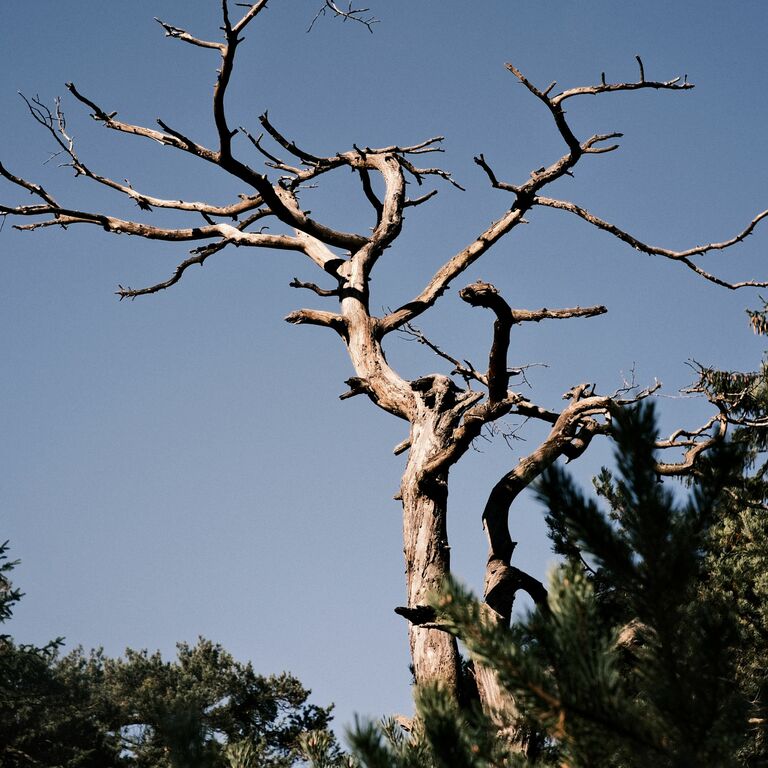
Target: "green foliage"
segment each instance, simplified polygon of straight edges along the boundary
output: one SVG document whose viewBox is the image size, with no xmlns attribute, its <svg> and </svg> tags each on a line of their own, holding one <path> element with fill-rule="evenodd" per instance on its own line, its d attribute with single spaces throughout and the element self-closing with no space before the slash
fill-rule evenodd
<svg viewBox="0 0 768 768">
<path fill-rule="evenodd" d="M 61 657 L 59 639 L 42 648 L 15 644 L 7 635 L 0 636 L 0 767 L 5 768 L 198 768 L 287 768 L 303 761 L 300 739 L 310 733 L 323 742 L 329 754 L 341 754 L 328 726 L 331 708 L 322 708 L 307 703 L 309 693 L 292 675 L 257 676 L 251 664 L 239 663 L 220 646 L 202 638 L 194 645 L 178 644 L 176 660 L 164 661 L 160 654 L 128 649 L 123 658 L 113 659 L 96 650 L 86 654 L 80 649 Z M 12 585 L 8 575 L 15 563 L 7 561 L 5 544 L 0 549 L 0 620 L 5 621 L 21 595 Z"/>
<path fill-rule="evenodd" d="M 120 733 L 125 756 L 137 767 L 220 766 L 232 760 L 249 760 L 259 766 L 279 768 L 293 764 L 298 735 L 311 730 L 326 729 L 331 711 L 306 703 L 309 693 L 295 678 L 287 674 L 266 677 L 255 674 L 252 665 L 239 663 L 219 645 L 201 638 L 196 645 L 177 644 L 177 660 L 166 662 L 159 653 L 127 650 L 123 658 L 110 660 L 97 651 L 86 656 L 80 651 L 62 659 L 62 665 L 81 667 L 98 684 L 103 710 L 110 717 L 110 726 Z M 233 745 L 233 750 L 225 754 L 226 745 Z"/>
<path fill-rule="evenodd" d="M 765 454 L 768 449 L 768 361 L 765 357 L 756 372 L 745 373 L 703 368 L 700 373 L 700 384 L 710 398 L 726 405 L 732 418 L 738 425 L 733 438 L 743 449 L 745 470 L 742 484 L 731 489 L 712 531 L 712 542 L 706 557 L 709 578 L 706 588 L 709 593 L 719 594 L 731 605 L 738 618 L 738 643 L 734 653 L 734 664 L 738 681 L 749 702 L 750 738 L 740 755 L 744 765 L 761 766 L 768 764 L 768 666 L 765 661 L 768 656 L 768 504 L 768 467 Z M 768 335 L 768 303 L 760 309 L 747 311 L 753 331 L 760 335 Z"/>
<path fill-rule="evenodd" d="M 57 665 L 61 640 L 57 639 L 42 647 L 15 643 L 8 634 L 0 636 L 0 765 L 4 768 L 22 768 L 44 766 L 61 766 L 65 768 L 107 768 L 118 764 L 119 749 L 113 735 L 102 728 L 89 705 L 90 697 L 87 681 L 80 677 L 60 674 Z M 11 584 L 10 573 L 19 561 L 9 561 L 6 554 L 8 542 L 0 546 L 0 624 L 12 617 L 12 608 L 23 594 Z"/>
<path fill-rule="evenodd" d="M 9 574 L 18 563 L 18 561 L 9 561 L 7 553 L 9 542 L 5 541 L 0 547 L 0 623 L 6 622 L 12 615 L 13 606 L 19 601 L 22 595 L 19 589 L 14 588 L 9 578 Z M 0 638 L 5 638 L 5 635 L 0 635 Z"/>
<path fill-rule="evenodd" d="M 335 738 L 331 732 L 326 730 L 319 730 L 302 733 L 298 739 L 298 754 L 314 768 L 359 768 L 359 764 L 352 756 L 348 755 L 341 750 Z"/>
<path fill-rule="evenodd" d="M 348 737 L 356 756 L 365 768 L 489 768 L 493 766 L 509 766 L 522 765 L 479 710 L 463 710 L 438 687 L 425 687 L 417 691 L 416 704 L 419 717 L 414 720 L 411 731 L 406 734 L 394 720 L 386 720 L 379 724 L 359 724 Z"/>
<path fill-rule="evenodd" d="M 744 469 L 749 457 L 742 446 L 724 446 L 713 451 L 683 499 L 656 476 L 654 460 L 655 422 L 651 407 L 638 407 L 615 414 L 616 474 L 603 473 L 597 484 L 608 509 L 583 494 L 564 470 L 556 466 L 542 477 L 537 493 L 546 507 L 554 548 L 565 560 L 551 575 L 547 603 L 510 629 L 491 619 L 487 609 L 454 582 L 435 603 L 439 621 L 462 640 L 472 656 L 494 670 L 502 687 L 513 696 L 522 723 L 535 730 L 526 752 L 519 743 L 514 754 L 502 750 L 499 726 L 486 716 L 461 712 L 438 691 L 421 691 L 418 698 L 418 727 L 412 738 L 396 740 L 387 730 L 373 726 L 359 728 L 352 744 L 366 768 L 413 766 L 491 768 L 521 765 L 616 768 L 766 765 L 758 730 L 765 710 L 756 705 L 765 691 L 765 642 L 766 580 L 766 515 L 757 520 L 736 501 L 745 491 Z M 741 652 L 746 638 L 751 645 L 748 655 Z M 742 511 L 731 520 L 734 507 Z"/>
</svg>

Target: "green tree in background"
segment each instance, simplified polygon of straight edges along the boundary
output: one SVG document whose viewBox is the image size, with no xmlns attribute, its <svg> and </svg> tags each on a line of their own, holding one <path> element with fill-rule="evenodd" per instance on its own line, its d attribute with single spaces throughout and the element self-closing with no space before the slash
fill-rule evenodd
<svg viewBox="0 0 768 768">
<path fill-rule="evenodd" d="M 768 765 L 768 741 L 766 733 L 768 722 L 768 572 L 768 465 L 765 454 L 768 447 L 768 363 L 764 357 L 757 371 L 735 372 L 700 366 L 698 387 L 712 400 L 721 402 L 737 427 L 733 439 L 745 451 L 745 480 L 741 487 L 731 489 L 730 495 L 712 532 L 713 544 L 708 556 L 708 568 L 711 575 L 710 589 L 721 593 L 732 605 L 738 617 L 739 642 L 735 652 L 736 675 L 751 704 L 749 721 L 751 736 L 741 757 L 748 766 Z M 760 309 L 747 311 L 753 331 L 762 336 L 768 335 L 768 303 Z"/>
<path fill-rule="evenodd" d="M 58 639 L 41 648 L 17 644 L 6 634 L 0 637 L 0 767 L 7 768 L 67 767 L 72 768 L 286 768 L 300 762 L 302 745 L 322 744 L 324 753 L 333 757 L 341 753 L 328 727 L 331 709 L 307 703 L 309 692 L 290 674 L 263 676 L 255 674 L 252 665 L 238 662 L 220 646 L 202 638 L 193 646 L 180 642 L 175 661 L 164 661 L 159 653 L 127 649 L 123 658 L 111 659 L 99 651 L 84 652 L 80 649 L 62 657 Z M 0 549 L 0 622 L 7 621 L 21 596 L 8 577 L 16 562 L 7 560 L 7 541 Z"/>
<path fill-rule="evenodd" d="M 321 708 L 307 703 L 309 692 L 292 675 L 262 676 L 255 673 L 251 664 L 238 663 L 221 646 L 201 638 L 196 645 L 178 644 L 176 660 L 164 661 L 160 654 L 128 649 L 123 658 L 111 659 L 97 651 L 85 656 L 80 650 L 60 660 L 60 668 L 68 670 L 79 670 L 95 683 L 94 688 L 109 728 L 118 733 L 126 762 L 139 768 L 162 766 L 173 768 L 229 765 L 228 754 L 249 755 L 254 765 L 280 768 L 294 764 L 298 737 L 305 732 L 326 729 L 330 719 L 330 708 Z M 229 753 L 227 746 L 248 745 Z"/>
<path fill-rule="evenodd" d="M 57 639 L 42 647 L 15 643 L 9 635 L 3 633 L 0 637 L 0 767 L 17 768 L 39 766 L 76 766 L 84 768 L 104 768 L 118 764 L 119 745 L 113 734 L 104 729 L 91 705 L 91 690 L 89 681 L 81 676 L 61 672 L 58 657 L 61 641 Z M 23 594 L 10 582 L 10 574 L 18 561 L 10 561 L 7 555 L 8 541 L 0 547 L 0 624 L 11 619 L 13 608 Z"/>
</svg>

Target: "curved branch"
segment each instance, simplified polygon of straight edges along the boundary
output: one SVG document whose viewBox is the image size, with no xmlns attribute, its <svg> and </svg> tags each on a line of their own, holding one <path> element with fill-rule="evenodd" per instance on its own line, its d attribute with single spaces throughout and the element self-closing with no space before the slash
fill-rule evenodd
<svg viewBox="0 0 768 768">
<path fill-rule="evenodd" d="M 494 222 L 471 243 L 448 260 L 435 274 L 420 294 L 410 301 L 382 318 L 379 324 L 379 330 L 382 336 L 395 330 L 420 315 L 432 306 L 449 287 L 451 281 L 475 262 L 506 234 L 523 221 L 524 210 L 517 203 L 499 220 Z"/>
<path fill-rule="evenodd" d="M 488 561 L 486 568 L 484 594 L 486 601 L 501 618 L 507 621 L 511 614 L 514 591 L 509 589 L 511 569 L 510 563 L 516 544 L 511 538 L 508 525 L 509 510 L 516 497 L 561 456 L 566 456 L 571 460 L 581 455 L 587 448 L 595 435 L 608 433 L 608 425 L 596 421 L 588 414 L 597 412 L 607 413 L 613 403 L 609 397 L 591 396 L 581 399 L 575 398 L 559 415 L 548 436 L 532 453 L 520 459 L 516 467 L 499 480 L 490 493 L 483 512 L 483 523 L 489 543 Z"/>
<path fill-rule="evenodd" d="M 221 251 L 228 245 L 232 244 L 232 240 L 228 238 L 216 243 L 212 243 L 193 250 L 190 257 L 179 264 L 171 277 L 164 281 L 139 289 L 134 289 L 120 285 L 116 294 L 122 300 L 126 298 L 134 299 L 140 296 L 153 294 L 171 287 L 179 282 L 188 268 L 195 265 L 202 266 L 209 257 Z M 264 212 L 258 212 L 240 223 L 236 229 L 242 231 L 261 218 L 268 214 Z"/>
<path fill-rule="evenodd" d="M 768 210 L 763 211 L 754 217 L 744 229 L 736 235 L 724 241 L 705 244 L 679 251 L 647 244 L 611 223 L 599 218 L 585 209 L 571 202 L 537 195 L 533 200 L 534 204 L 566 211 L 575 215 L 601 230 L 606 231 L 640 251 L 650 255 L 659 255 L 672 260 L 679 261 L 709 281 L 730 289 L 736 289 L 744 287 L 768 287 L 768 281 L 746 281 L 730 283 L 712 275 L 691 262 L 690 257 L 704 254 L 711 251 L 727 249 L 745 240 L 762 220 L 768 217 Z"/>
<path fill-rule="evenodd" d="M 360 23 L 367 28 L 369 32 L 373 33 L 373 25 L 380 21 L 372 16 L 365 16 L 362 14 L 369 14 L 370 8 L 364 8 L 354 9 L 350 1 L 346 10 L 340 8 L 338 4 L 332 0 L 324 0 L 324 4 L 322 5 L 313 19 L 307 31 L 310 32 L 319 18 L 324 15 L 329 10 L 335 18 L 341 18 L 345 21 L 349 20 Z"/>
<path fill-rule="evenodd" d="M 729 421 L 726 412 L 722 409 L 719 414 L 712 417 L 708 422 L 698 429 L 692 431 L 678 430 L 665 440 L 657 440 L 656 447 L 660 449 L 687 447 L 683 457 L 682 461 L 669 463 L 665 462 L 656 462 L 655 471 L 662 476 L 684 476 L 692 474 L 696 468 L 696 464 L 702 454 L 724 440 L 726 435 Z M 714 425 L 717 431 L 700 440 Z"/>
<path fill-rule="evenodd" d="M 513 311 L 494 286 L 490 284 L 479 281 L 459 290 L 459 297 L 472 306 L 491 309 L 497 317 L 494 323 L 493 339 L 489 355 L 488 368 L 486 376 L 488 382 L 489 398 L 490 402 L 498 402 L 507 397 L 507 390 L 510 376 L 507 357 L 510 339 L 511 328 L 514 323 Z"/>
</svg>

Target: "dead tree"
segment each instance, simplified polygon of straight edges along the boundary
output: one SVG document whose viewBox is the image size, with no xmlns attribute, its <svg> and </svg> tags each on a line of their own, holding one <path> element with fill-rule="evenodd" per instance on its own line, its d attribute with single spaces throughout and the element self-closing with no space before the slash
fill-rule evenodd
<svg viewBox="0 0 768 768">
<path fill-rule="evenodd" d="M 78 155 L 59 103 L 51 110 L 38 100 L 27 101 L 30 113 L 48 132 L 75 173 L 131 198 L 145 215 L 131 221 L 66 205 L 38 184 L 18 176 L 0 163 L 0 173 L 8 182 L 38 199 L 32 204 L 0 205 L 0 215 L 30 222 L 14 225 L 21 230 L 93 224 L 110 233 L 197 244 L 166 281 L 140 288 L 119 288 L 120 299 L 132 299 L 165 290 L 178 283 L 189 269 L 230 246 L 291 250 L 307 256 L 330 287 L 295 279 L 290 285 L 328 299 L 329 309 L 298 309 L 285 318 L 291 324 L 320 326 L 334 331 L 346 348 L 355 372 L 342 399 L 361 395 L 409 424 L 408 436 L 394 451 L 408 454 L 398 498 L 402 500 L 407 605 L 396 610 L 407 619 L 413 667 L 418 683 L 437 682 L 456 692 L 459 685 L 459 655 L 454 638 L 442 630 L 427 602 L 430 593 L 438 592 L 450 566 L 446 527 L 449 472 L 488 425 L 511 414 L 548 425 L 549 435 L 491 488 L 482 516 L 489 543 L 484 594 L 490 620 L 509 622 L 516 591 L 525 590 L 536 602 L 547 599 L 543 585 L 511 564 L 514 548 L 507 517 L 515 498 L 557 459 L 580 457 L 596 436 L 611 436 L 611 416 L 617 409 L 651 395 L 659 385 L 601 394 L 590 383 L 575 384 L 564 396 L 568 403 L 560 410 L 541 405 L 513 388 L 508 352 L 512 331 L 522 323 L 590 318 L 607 312 L 604 305 L 533 310 L 512 308 L 491 283 L 475 282 L 458 292 L 464 303 L 488 312 L 494 326 L 487 361 L 480 370 L 438 347 L 413 326 L 467 269 L 518 226 L 535 206 L 554 208 L 577 217 L 643 253 L 673 260 L 702 278 L 725 288 L 766 287 L 766 281 L 729 282 L 702 268 L 697 257 L 735 245 L 747 237 L 768 212 L 757 214 L 744 230 L 729 239 L 677 251 L 651 245 L 573 202 L 545 195 L 547 188 L 591 155 L 613 152 L 621 133 L 597 133 L 584 139 L 575 135 L 563 108 L 570 99 L 647 89 L 681 92 L 694 87 L 687 79 L 647 80 L 640 58 L 638 80 L 612 83 L 603 76 L 594 84 L 558 91 L 554 82 L 540 89 L 512 64 L 506 68 L 548 112 L 564 144 L 564 153 L 517 183 L 502 181 L 482 154 L 474 159 L 492 186 L 506 196 L 497 219 L 442 264 L 430 280 L 403 305 L 379 315 L 372 313 L 370 280 L 377 263 L 398 239 L 406 210 L 425 204 L 438 192 L 434 188 L 419 197 L 408 197 L 408 181 L 456 183 L 448 172 L 421 160 L 441 151 L 439 135 L 409 146 L 352 147 L 324 157 L 296 145 L 264 113 L 259 136 L 230 125 L 225 98 L 243 33 L 266 7 L 266 0 L 238 5 L 240 17 L 234 20 L 226 0 L 222 1 L 223 41 L 206 40 L 160 20 L 167 36 L 214 52 L 221 58 L 212 100 L 217 146 L 205 146 L 163 122 L 153 128 L 126 122 L 69 83 L 67 89 L 105 129 L 145 138 L 226 171 L 247 190 L 229 205 L 161 198 L 100 174 Z M 312 217 L 299 201 L 299 188 L 339 169 L 354 172 L 376 223 L 370 232 L 342 231 Z M 674 458 L 658 464 L 659 475 L 682 475 L 694 471 L 697 457 L 725 434 L 729 417 L 726 406 L 716 402 L 713 417 L 699 429 L 679 430 L 658 445 L 677 452 Z M 414 334 L 454 367 L 451 375 L 431 374 L 409 381 L 390 366 L 383 348 L 388 336 L 400 330 Z M 492 676 L 479 667 L 477 677 L 484 705 L 490 710 L 508 709 Z M 194 218 L 188 225 L 170 229 L 149 223 L 153 209 L 168 209 Z M 370 26 L 375 20 L 363 12 L 326 3 L 323 9 Z M 259 168 L 248 164 L 236 140 L 263 159 Z M 282 225 L 281 233 L 263 232 L 263 222 Z"/>
</svg>

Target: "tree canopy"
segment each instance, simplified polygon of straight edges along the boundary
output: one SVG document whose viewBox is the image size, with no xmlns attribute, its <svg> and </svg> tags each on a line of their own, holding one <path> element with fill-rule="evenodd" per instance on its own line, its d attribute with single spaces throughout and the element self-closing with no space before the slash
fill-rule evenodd
<svg viewBox="0 0 768 768">
<path fill-rule="evenodd" d="M 219 645 L 201 637 L 195 645 L 179 643 L 175 660 L 166 662 L 159 653 L 127 649 L 121 658 L 109 658 L 100 650 L 85 653 L 81 648 L 62 656 L 58 639 L 43 647 L 16 644 L 9 635 L 0 636 L 0 763 L 6 768 L 34 768 L 41 766 L 110 768 L 288 768 L 302 759 L 302 739 L 320 740 L 327 755 L 335 756 L 339 749 L 328 727 L 331 709 L 308 703 L 309 692 L 290 674 L 264 676 L 255 673 L 251 663 L 239 663 Z M 7 560 L 7 543 L 0 548 L 0 616 L 6 622 L 22 594 L 11 584 L 9 573 L 17 562 Z"/>
</svg>

